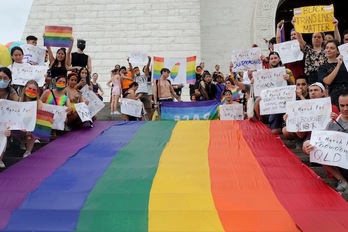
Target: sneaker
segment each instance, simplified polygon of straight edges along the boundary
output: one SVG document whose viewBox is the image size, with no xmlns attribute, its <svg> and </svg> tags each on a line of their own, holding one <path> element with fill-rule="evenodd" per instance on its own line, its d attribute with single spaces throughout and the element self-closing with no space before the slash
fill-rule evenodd
<svg viewBox="0 0 348 232">
<path fill-rule="evenodd" d="M 24 155 L 23 153 L 23 158 L 25 158 L 29 156 L 30 154 L 31 156 L 31 152 L 27 150 L 28 151 L 25 151 Z"/>
<path fill-rule="evenodd" d="M 114 111 L 115 116 L 116 115 L 120 115 L 121 113 L 118 111 Z"/>
<path fill-rule="evenodd" d="M 341 192 L 343 192 L 348 189 L 348 183 L 346 181 L 340 180 L 336 188 L 336 191 Z"/>
<path fill-rule="evenodd" d="M 0 168 L 5 168 L 5 165 L 3 161 L 0 161 Z"/>
<path fill-rule="evenodd" d="M 24 140 L 20 142 L 20 149 L 25 150 L 26 150 L 26 145 L 25 140 Z"/>
<path fill-rule="evenodd" d="M 113 112 L 109 113 L 112 115 L 115 113 Z"/>
</svg>

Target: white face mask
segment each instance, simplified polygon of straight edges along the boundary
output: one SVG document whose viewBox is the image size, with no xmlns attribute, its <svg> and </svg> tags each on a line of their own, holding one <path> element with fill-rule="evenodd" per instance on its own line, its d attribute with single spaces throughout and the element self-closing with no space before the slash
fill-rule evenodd
<svg viewBox="0 0 348 232">
<path fill-rule="evenodd" d="M 10 80 L 2 80 L 4 79 L 0 80 L 0 88 L 3 89 L 7 88 L 9 84 Z"/>
</svg>

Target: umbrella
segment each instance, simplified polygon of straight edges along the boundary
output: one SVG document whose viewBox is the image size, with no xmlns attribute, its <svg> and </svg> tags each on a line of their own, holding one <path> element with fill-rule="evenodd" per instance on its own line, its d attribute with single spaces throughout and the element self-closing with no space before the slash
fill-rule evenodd
<svg viewBox="0 0 348 232">
<path fill-rule="evenodd" d="M 0 45 L 0 68 L 1 66 L 5 67 L 9 66 L 12 62 L 12 57 L 11 59 L 10 53 L 8 49 L 9 48 L 1 44 Z"/>
<path fill-rule="evenodd" d="M 11 49 L 14 47 L 19 46 L 19 47 L 24 44 L 26 43 L 23 42 L 16 41 L 14 42 L 9 42 L 5 45 L 8 49 L 11 54 Z"/>
</svg>

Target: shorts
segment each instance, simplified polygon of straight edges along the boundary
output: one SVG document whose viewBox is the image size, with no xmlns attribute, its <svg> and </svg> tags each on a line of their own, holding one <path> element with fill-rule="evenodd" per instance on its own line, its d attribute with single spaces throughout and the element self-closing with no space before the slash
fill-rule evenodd
<svg viewBox="0 0 348 232">
<path fill-rule="evenodd" d="M 148 93 L 142 93 L 142 96 L 139 98 L 144 105 L 145 110 L 146 109 L 150 109 L 152 108 L 151 105 L 151 101 L 150 101 Z"/>
<path fill-rule="evenodd" d="M 283 115 L 285 114 L 273 114 L 269 116 L 269 120 L 271 130 L 281 128 L 283 127 Z"/>
</svg>

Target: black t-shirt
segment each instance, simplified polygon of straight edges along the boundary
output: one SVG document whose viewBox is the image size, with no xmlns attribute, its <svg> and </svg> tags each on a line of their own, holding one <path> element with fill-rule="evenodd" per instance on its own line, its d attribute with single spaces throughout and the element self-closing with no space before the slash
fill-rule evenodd
<svg viewBox="0 0 348 232">
<path fill-rule="evenodd" d="M 79 53 L 75 52 L 73 53 L 72 54 L 72 60 L 71 62 L 73 67 L 76 66 L 83 67 L 87 67 L 88 61 L 88 55 L 87 55 L 83 53 Z"/>
<path fill-rule="evenodd" d="M 346 68 L 344 64 L 342 63 L 340 67 L 339 71 L 332 83 L 329 86 L 329 92 L 330 92 L 337 87 L 343 85 L 347 85 L 348 87 L 348 73 Z M 334 70 L 337 65 L 337 63 L 331 63 L 325 62 L 323 65 L 319 66 L 318 73 L 318 80 L 323 83 L 323 79 L 329 75 Z"/>
</svg>

